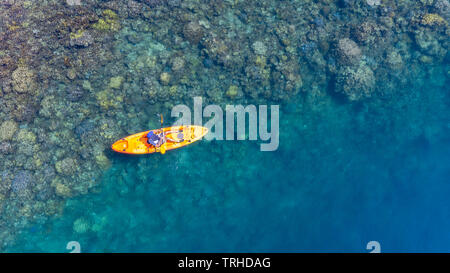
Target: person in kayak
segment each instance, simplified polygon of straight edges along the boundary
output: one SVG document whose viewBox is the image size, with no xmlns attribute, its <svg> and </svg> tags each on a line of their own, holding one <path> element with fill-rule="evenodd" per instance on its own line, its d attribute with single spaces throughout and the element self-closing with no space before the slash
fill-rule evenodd
<svg viewBox="0 0 450 273">
<path fill-rule="evenodd" d="M 164 141 L 163 133 L 157 134 L 156 134 L 152 131 L 150 131 L 147 135 L 147 142 L 155 147 L 159 147 L 163 144 L 165 140 Z"/>
</svg>

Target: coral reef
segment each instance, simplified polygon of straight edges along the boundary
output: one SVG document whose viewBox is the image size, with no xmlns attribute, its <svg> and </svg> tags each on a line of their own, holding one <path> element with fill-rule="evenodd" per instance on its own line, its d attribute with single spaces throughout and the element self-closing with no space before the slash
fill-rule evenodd
<svg viewBox="0 0 450 273">
<path fill-rule="evenodd" d="M 356 67 L 346 67 L 341 69 L 338 73 L 336 81 L 336 90 L 345 94 L 349 99 L 354 101 L 363 98 L 371 96 L 374 90 L 375 84 L 375 79 L 373 71 L 366 64 L 362 63 Z"/>
<path fill-rule="evenodd" d="M 238 94 L 238 87 L 234 85 L 231 85 L 226 92 L 226 96 L 227 96 L 232 99 L 234 99 Z"/>
<path fill-rule="evenodd" d="M 424 15 L 421 20 L 421 24 L 425 25 L 426 26 L 443 26 L 447 24 L 447 23 L 442 17 L 437 14 L 428 13 Z"/>
<path fill-rule="evenodd" d="M 120 89 L 120 87 L 121 87 L 124 80 L 125 79 L 121 76 L 111 77 L 109 84 L 109 87 L 115 89 Z"/>
<path fill-rule="evenodd" d="M 95 29 L 103 31 L 118 31 L 121 27 L 118 19 L 118 15 L 113 11 L 109 9 L 107 9 L 102 12 L 102 18 L 99 19 L 92 27 Z"/>
<path fill-rule="evenodd" d="M 349 65 L 358 63 L 361 58 L 362 55 L 361 50 L 355 42 L 347 38 L 343 38 L 338 41 L 337 46 L 337 56 L 340 62 L 345 65 Z"/>
<path fill-rule="evenodd" d="M 11 77 L 12 79 L 12 83 L 14 90 L 15 91 L 19 93 L 33 93 L 37 90 L 35 90 L 36 86 L 35 81 L 35 73 L 27 67 L 25 66 L 20 66 L 13 72 Z"/>
<path fill-rule="evenodd" d="M 265 56 L 267 52 L 267 48 L 263 42 L 259 41 L 255 41 L 252 45 L 252 47 L 254 51 L 257 55 L 260 55 Z"/>
<path fill-rule="evenodd" d="M 434 3 L 433 7 L 435 8 L 436 12 L 440 14 L 448 21 L 450 18 L 450 2 L 447 0 L 435 0 Z"/>
<path fill-rule="evenodd" d="M 66 88 L 67 95 L 67 99 L 73 102 L 76 102 L 81 100 L 85 94 L 83 88 L 77 85 L 75 86 L 70 86 Z"/>
<path fill-rule="evenodd" d="M 195 45 L 196 44 L 200 41 L 203 36 L 203 29 L 201 25 L 196 21 L 191 21 L 184 26 L 183 30 L 183 34 L 186 39 L 190 42 Z"/>
<path fill-rule="evenodd" d="M 111 165 L 111 163 L 109 159 L 102 153 L 99 154 L 95 156 L 95 160 L 99 167 L 103 170 L 107 170 Z"/>
<path fill-rule="evenodd" d="M 78 31 L 74 33 L 70 33 L 70 42 L 69 42 L 71 46 L 76 46 L 87 47 L 93 43 L 93 38 L 89 31 L 82 30 L 78 30 Z"/>
<path fill-rule="evenodd" d="M 7 120 L 2 123 L 0 127 L 0 141 L 9 140 L 11 140 L 15 133 L 18 129 L 18 127 L 17 123 L 11 120 Z"/>
<path fill-rule="evenodd" d="M 55 167 L 56 171 L 60 174 L 68 176 L 71 175 L 75 174 L 77 172 L 78 166 L 77 160 L 73 158 L 63 158 L 65 159 L 56 162 Z"/>
<path fill-rule="evenodd" d="M 10 154 L 13 150 L 13 148 L 10 142 L 0 142 L 0 153 L 6 155 L 6 154 Z"/>
<path fill-rule="evenodd" d="M 14 193 L 21 194 L 25 192 L 31 187 L 31 183 L 33 182 L 32 174 L 28 171 L 19 171 L 14 177 L 14 178 L 11 185 L 11 189 Z"/>
<path fill-rule="evenodd" d="M 72 6 L 77 6 L 82 4 L 81 1 L 82 0 L 66 0 L 67 5 Z"/>
<path fill-rule="evenodd" d="M 171 77 L 169 73 L 165 72 L 163 72 L 162 74 L 161 72 L 160 78 L 160 82 L 164 85 L 169 85 Z"/>
<path fill-rule="evenodd" d="M 59 196 L 65 198 L 71 197 L 73 194 L 71 190 L 68 186 L 63 184 L 59 181 L 58 180 L 54 180 L 53 182 L 52 180 L 52 184 L 55 189 L 55 193 Z"/>
</svg>

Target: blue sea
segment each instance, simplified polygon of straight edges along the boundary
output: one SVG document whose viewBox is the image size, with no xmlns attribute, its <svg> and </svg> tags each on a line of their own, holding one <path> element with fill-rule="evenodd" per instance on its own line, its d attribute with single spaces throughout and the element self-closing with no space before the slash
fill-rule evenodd
<svg viewBox="0 0 450 273">
<path fill-rule="evenodd" d="M 86 193 L 67 199 L 62 212 L 42 221 L 32 221 L 16 235 L 15 242 L 5 248 L 5 252 L 71 252 L 68 242 L 78 242 L 82 252 L 370 252 L 369 242 L 378 241 L 381 252 L 450 252 L 450 120 L 449 57 L 413 65 L 423 70 L 394 89 L 389 81 L 377 81 L 376 90 L 391 90 L 383 95 L 377 94 L 353 101 L 335 91 L 333 84 L 312 84 L 307 81 L 327 73 L 322 70 L 299 68 L 305 83 L 301 91 L 286 99 L 238 100 L 237 104 L 252 104 L 279 105 L 279 148 L 267 153 L 260 150 L 261 140 L 202 140 L 186 147 L 160 154 L 136 156 L 118 154 L 106 147 L 104 154 L 112 163 L 97 180 L 98 184 Z M 157 125 L 159 121 L 154 114 L 164 102 L 135 103 L 128 108 L 109 109 L 88 118 L 107 117 L 114 121 L 113 111 L 139 113 L 131 125 L 116 124 L 128 130 L 145 131 L 148 124 Z M 121 34 L 114 37 L 119 40 L 116 50 L 124 62 L 136 62 L 137 52 L 149 44 L 129 42 Z M 214 73 L 195 77 L 218 77 L 219 72 L 229 73 L 229 68 L 216 63 L 215 56 L 198 60 L 198 65 L 214 69 Z M 304 55 L 314 55 L 299 44 L 294 49 Z M 184 102 L 190 104 L 196 93 L 184 97 Z M 276 84 L 270 92 L 286 92 Z M 376 71 L 384 69 L 385 64 L 379 60 Z M 104 74 L 106 86 L 113 74 Z M 174 120 L 166 113 L 167 125 Z M 225 100 L 222 104 L 234 104 L 233 100 Z M 365 62 L 374 69 L 368 58 Z M 92 88 L 101 90 L 98 83 Z M 117 140 L 126 135 L 113 136 Z M 327 62 L 336 61 L 330 57 Z"/>
</svg>

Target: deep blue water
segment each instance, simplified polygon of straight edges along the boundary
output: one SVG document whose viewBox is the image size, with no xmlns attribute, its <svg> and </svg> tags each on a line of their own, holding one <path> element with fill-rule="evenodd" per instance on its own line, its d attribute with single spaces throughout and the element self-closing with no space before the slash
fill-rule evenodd
<svg viewBox="0 0 450 273">
<path fill-rule="evenodd" d="M 280 126 L 280 148 L 274 152 L 260 152 L 258 142 L 242 141 L 203 141 L 179 150 L 156 155 L 136 157 L 108 154 L 113 161 L 113 167 L 105 174 L 98 192 L 73 199 L 68 202 L 62 216 L 42 225 L 37 224 L 20 235 L 17 244 L 7 251 L 69 252 L 65 248 L 68 241 L 79 241 L 83 252 L 206 252 L 367 252 L 366 245 L 372 239 L 381 243 L 381 252 L 450 251 L 450 202 L 450 120 L 449 93 L 445 86 L 428 85 L 429 79 L 414 87 L 416 97 L 400 96 L 390 101 L 378 100 L 360 103 L 342 103 L 328 96 L 313 107 L 306 103 L 303 94 L 289 104 L 281 105 Z M 74 231 L 74 221 L 85 222 L 85 230 Z"/>
</svg>

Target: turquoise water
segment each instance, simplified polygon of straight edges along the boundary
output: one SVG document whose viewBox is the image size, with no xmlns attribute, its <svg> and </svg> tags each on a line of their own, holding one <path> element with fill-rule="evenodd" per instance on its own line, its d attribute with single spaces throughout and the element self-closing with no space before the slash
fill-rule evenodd
<svg viewBox="0 0 450 273">
<path fill-rule="evenodd" d="M 46 1 L 42 3 L 18 0 L 0 4 L 0 127 L 0 250 L 7 252 L 70 252 L 65 246 L 71 241 L 80 242 L 81 252 L 365 252 L 368 241 L 379 241 L 382 252 L 450 252 L 450 105 L 449 4 L 448 0 L 391 2 L 363 1 L 193 1 L 189 0 L 95 1 Z M 164 114 L 166 126 L 175 120 L 169 116 L 172 107 L 180 103 L 191 105 L 193 98 L 200 95 L 206 104 L 280 105 L 279 148 L 272 152 L 260 152 L 261 141 L 233 141 L 203 140 L 165 154 L 131 156 L 114 153 L 109 146 L 121 137 L 160 126 L 157 114 Z M 39 25 L 47 20 L 55 24 Z"/>
<path fill-rule="evenodd" d="M 281 107 L 280 146 L 277 152 L 260 152 L 256 142 L 203 141 L 181 150 L 159 155 L 136 157 L 113 155 L 113 166 L 103 178 L 99 192 L 71 200 L 67 203 L 62 216 L 43 225 L 35 225 L 19 236 L 20 240 L 11 251 L 39 251 L 64 252 L 66 241 L 80 241 L 82 252 L 176 252 L 181 251 L 248 252 L 310 251 L 365 252 L 366 243 L 373 240 L 380 241 L 382 251 L 448 251 L 450 240 L 448 233 L 450 222 L 448 197 L 450 193 L 450 114 L 448 90 L 436 87 L 415 86 L 415 100 L 405 96 L 394 103 L 387 103 L 381 107 L 374 102 L 362 105 L 339 104 L 325 97 L 320 106 L 314 109 L 300 107 L 301 99 Z M 84 219 L 89 227 L 82 234 L 73 231 L 73 222 L 80 218 Z"/>
</svg>

